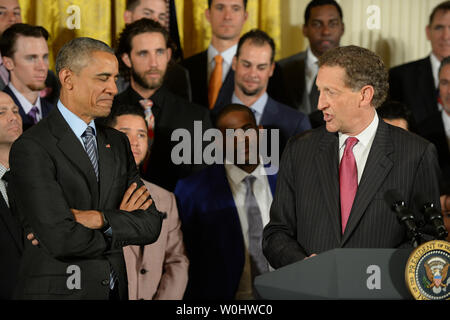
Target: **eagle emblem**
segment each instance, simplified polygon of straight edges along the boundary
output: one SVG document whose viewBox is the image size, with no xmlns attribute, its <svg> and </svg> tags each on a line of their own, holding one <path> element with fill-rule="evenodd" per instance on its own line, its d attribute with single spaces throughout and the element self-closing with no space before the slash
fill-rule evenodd
<svg viewBox="0 0 450 320">
<path fill-rule="evenodd" d="M 450 264 L 443 259 L 439 257 L 434 257 L 426 261 L 424 265 L 426 272 L 427 277 L 430 282 L 426 287 L 435 291 L 440 291 L 441 288 L 446 288 L 448 284 L 445 284 L 448 275 L 448 271 Z"/>
</svg>

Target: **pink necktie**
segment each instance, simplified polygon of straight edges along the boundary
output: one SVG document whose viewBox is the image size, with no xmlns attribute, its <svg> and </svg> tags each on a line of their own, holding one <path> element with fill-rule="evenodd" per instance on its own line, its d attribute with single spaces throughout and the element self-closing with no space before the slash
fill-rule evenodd
<svg viewBox="0 0 450 320">
<path fill-rule="evenodd" d="M 358 139 L 354 137 L 348 137 L 345 143 L 346 144 L 343 156 L 340 165 L 339 173 L 340 179 L 340 195 L 341 213 L 341 217 L 342 233 L 344 233 L 349 217 L 358 186 L 358 176 L 356 163 L 355 158 L 353 152 L 353 147 L 358 143 Z"/>
</svg>

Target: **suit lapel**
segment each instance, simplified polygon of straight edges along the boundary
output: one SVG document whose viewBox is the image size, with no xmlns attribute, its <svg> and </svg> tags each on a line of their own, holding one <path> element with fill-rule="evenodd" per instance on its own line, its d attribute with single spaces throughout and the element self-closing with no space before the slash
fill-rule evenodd
<svg viewBox="0 0 450 320">
<path fill-rule="evenodd" d="M 320 183 L 323 191 L 323 201 L 325 202 L 327 209 L 327 213 L 332 223 L 333 231 L 338 242 L 340 242 L 341 238 L 340 204 L 339 193 L 339 166 L 338 151 L 339 141 L 336 134 L 328 133 L 323 127 L 323 136 L 319 143 L 317 156 L 316 159 L 316 165 Z"/>
<path fill-rule="evenodd" d="M 355 198 L 347 225 L 343 236 L 341 246 L 346 242 L 364 214 L 369 204 L 372 200 L 376 192 L 392 168 L 393 164 L 392 160 L 387 156 L 394 151 L 389 138 L 389 127 L 380 119 L 379 125 L 370 151 L 368 157 L 362 177 Z"/>
<path fill-rule="evenodd" d="M 0 218 L 4 223 L 6 228 L 9 232 L 15 243 L 20 253 L 22 251 L 23 247 L 23 245 L 21 239 L 21 229 L 19 226 L 18 221 L 16 222 L 14 217 L 13 216 L 2 195 L 0 193 Z"/>
<path fill-rule="evenodd" d="M 98 204 L 98 185 L 96 176 L 91 162 L 85 150 L 57 108 L 54 108 L 48 117 L 50 130 L 54 136 L 58 139 L 57 146 L 72 164 L 86 180 L 90 189 L 90 192 L 92 196 L 93 204 Z"/>
<path fill-rule="evenodd" d="M 114 154 L 112 150 L 114 146 L 108 142 L 108 140 L 103 131 L 97 126 L 97 143 L 99 158 L 99 175 L 100 195 L 99 204 L 102 205 L 106 202 L 109 191 L 113 183 L 113 174 L 115 165 L 114 160 Z"/>
<path fill-rule="evenodd" d="M 35 123 L 32 122 L 32 120 L 25 112 L 22 106 L 17 98 L 10 88 L 7 85 L 4 90 L 4 92 L 10 95 L 14 102 L 18 107 L 19 109 L 19 113 L 22 119 L 23 124 L 23 128 L 26 129 Z"/>
</svg>

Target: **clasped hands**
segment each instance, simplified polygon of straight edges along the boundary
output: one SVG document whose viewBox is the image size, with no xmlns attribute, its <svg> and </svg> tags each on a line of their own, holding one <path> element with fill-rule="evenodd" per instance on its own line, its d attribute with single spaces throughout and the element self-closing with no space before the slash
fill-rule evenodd
<svg viewBox="0 0 450 320">
<path fill-rule="evenodd" d="M 124 195 L 121 203 L 119 208 L 120 210 L 129 212 L 140 209 L 142 210 L 146 210 L 150 207 L 152 203 L 152 199 L 150 198 L 150 194 L 145 185 L 136 190 L 137 186 L 137 183 L 132 183 L 127 190 Z M 99 211 L 95 210 L 84 210 L 70 209 L 76 221 L 86 227 L 92 229 L 101 229 L 105 223 L 103 213 Z M 33 233 L 29 233 L 26 238 L 31 241 L 33 245 L 37 245 L 40 243 L 35 238 Z"/>
</svg>

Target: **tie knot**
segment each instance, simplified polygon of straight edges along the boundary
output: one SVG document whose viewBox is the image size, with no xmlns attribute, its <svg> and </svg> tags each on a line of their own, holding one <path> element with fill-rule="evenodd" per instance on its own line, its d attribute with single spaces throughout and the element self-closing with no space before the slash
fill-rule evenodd
<svg viewBox="0 0 450 320">
<path fill-rule="evenodd" d="M 9 170 L 7 171 L 6 171 L 1 179 L 7 182 L 9 182 L 10 176 L 10 170 Z"/>
<path fill-rule="evenodd" d="M 139 102 L 144 109 L 151 108 L 153 105 L 153 101 L 149 99 L 143 99 L 139 100 Z"/>
<path fill-rule="evenodd" d="M 214 58 L 216 65 L 218 64 L 222 64 L 223 60 L 223 57 L 219 54 L 220 55 L 216 55 Z"/>
<path fill-rule="evenodd" d="M 252 175 L 248 175 L 248 176 L 244 178 L 243 182 L 245 183 L 246 187 L 251 189 L 255 180 L 257 180 L 255 179 L 257 178 Z"/>
<path fill-rule="evenodd" d="M 348 137 L 346 140 L 345 145 L 346 143 L 345 149 L 348 150 L 348 149 L 352 150 L 353 148 L 359 141 L 357 138 L 353 137 Z"/>
<path fill-rule="evenodd" d="M 90 126 L 88 126 L 85 131 L 82 135 L 82 137 L 86 138 L 88 139 L 93 137 L 94 135 L 94 129 Z"/>
</svg>

